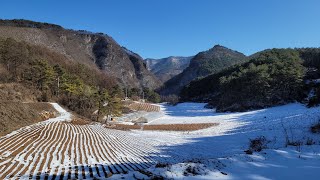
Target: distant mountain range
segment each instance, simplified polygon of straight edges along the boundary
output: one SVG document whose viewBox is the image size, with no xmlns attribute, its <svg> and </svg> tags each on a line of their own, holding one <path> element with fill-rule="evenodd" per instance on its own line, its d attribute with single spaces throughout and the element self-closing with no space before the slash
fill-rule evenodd
<svg viewBox="0 0 320 180">
<path fill-rule="evenodd" d="M 144 60 L 146 61 L 148 70 L 149 70 L 155 74 L 162 82 L 166 82 L 167 81 L 173 77 L 179 74 L 185 69 L 189 66 L 190 60 L 194 57 L 192 56 L 188 57 L 174 56 L 170 56 L 170 57 L 159 59 L 153 59 L 149 58 Z"/>
</svg>

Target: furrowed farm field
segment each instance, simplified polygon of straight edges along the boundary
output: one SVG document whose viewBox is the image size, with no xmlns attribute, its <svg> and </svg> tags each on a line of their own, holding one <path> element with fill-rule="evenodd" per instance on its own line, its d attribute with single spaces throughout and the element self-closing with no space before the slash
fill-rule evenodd
<svg viewBox="0 0 320 180">
<path fill-rule="evenodd" d="M 149 104 L 151 103 L 132 102 L 134 103 L 130 103 L 127 107 L 133 110 L 139 111 L 154 112 L 159 112 L 160 110 L 160 106 Z"/>
<path fill-rule="evenodd" d="M 60 116 L 29 126 L 20 129 L 0 138 L 0 179 L 149 179 L 163 178 L 167 179 L 200 178 L 213 179 L 258 179 L 278 179 L 273 172 L 281 171 L 282 177 L 303 177 L 303 174 L 314 173 L 320 168 L 320 138 L 318 134 L 310 134 L 310 126 L 320 120 L 320 111 L 318 107 L 308 108 L 301 104 L 297 103 L 254 111 L 235 113 L 216 113 L 211 109 L 204 108 L 205 104 L 197 103 L 182 103 L 175 106 L 169 106 L 164 104 L 156 105 L 162 115 L 140 126 L 128 123 L 120 124 L 119 129 L 114 129 L 109 125 L 82 120 L 74 117 L 58 105 L 53 103 L 54 108 L 59 112 Z M 248 148 L 250 139 L 265 136 L 268 141 L 268 150 L 250 155 L 244 153 Z M 294 146 L 288 148 L 285 144 L 287 135 L 291 141 L 297 141 L 307 144 L 312 140 L 314 146 L 303 147 L 299 150 Z M 291 166 L 297 169 L 294 176 L 291 171 L 285 171 Z M 254 168 L 255 175 L 247 168 Z M 273 173 L 265 174 L 266 170 Z M 299 171 L 303 167 L 303 173 Z"/>
<path fill-rule="evenodd" d="M 88 124 L 71 121 L 71 115 L 56 104 L 54 105 L 62 115 L 60 117 L 25 127 L 6 136 L 0 138 L 0 179 L 10 178 L 33 179 L 39 178 L 42 179 L 46 178 L 51 179 L 81 179 L 104 178 L 116 173 L 122 173 L 130 171 L 135 171 L 148 168 L 155 163 L 152 154 L 157 154 L 156 149 L 149 145 L 139 138 L 133 137 L 127 132 L 104 128 L 102 124 Z"/>
</svg>

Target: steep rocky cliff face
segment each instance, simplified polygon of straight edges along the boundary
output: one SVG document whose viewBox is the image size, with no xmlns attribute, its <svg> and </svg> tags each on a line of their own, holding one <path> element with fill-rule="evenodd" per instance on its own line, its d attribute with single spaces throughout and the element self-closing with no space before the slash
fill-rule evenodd
<svg viewBox="0 0 320 180">
<path fill-rule="evenodd" d="M 28 43 L 43 46 L 68 57 L 69 61 L 74 61 L 96 67 L 105 72 L 107 76 L 114 76 L 122 86 L 128 86 L 137 88 L 146 87 L 154 89 L 161 85 L 155 76 L 151 72 L 147 70 L 141 57 L 137 55 L 138 58 L 134 58 L 114 40 L 110 36 L 100 33 L 93 33 L 85 31 L 78 31 L 65 29 L 60 26 L 51 24 L 34 22 L 23 20 L 0 20 L 0 37 L 5 38 L 12 38 L 18 41 L 24 41 Z"/>
<path fill-rule="evenodd" d="M 178 94 L 184 86 L 188 84 L 193 80 L 200 78 L 205 77 L 211 74 L 216 73 L 233 65 L 244 62 L 246 60 L 246 56 L 241 53 L 227 48 L 219 45 L 217 45 L 212 48 L 206 51 L 201 52 L 192 58 L 188 67 L 181 73 L 167 81 L 164 86 L 161 90 L 161 94 L 165 95 L 174 94 Z"/>
<path fill-rule="evenodd" d="M 173 77 L 179 74 L 185 69 L 189 66 L 190 61 L 193 57 L 194 56 L 189 57 L 171 56 L 170 57 L 159 59 L 147 59 L 145 60 L 147 64 L 147 68 L 157 76 L 162 82 L 166 82 L 167 81 Z"/>
<path fill-rule="evenodd" d="M 159 79 L 147 69 L 147 65 L 143 58 L 137 54 L 125 48 L 123 48 L 129 57 L 129 58 L 135 69 L 135 72 L 138 79 L 142 84 L 143 87 L 159 87 L 162 83 Z"/>
</svg>

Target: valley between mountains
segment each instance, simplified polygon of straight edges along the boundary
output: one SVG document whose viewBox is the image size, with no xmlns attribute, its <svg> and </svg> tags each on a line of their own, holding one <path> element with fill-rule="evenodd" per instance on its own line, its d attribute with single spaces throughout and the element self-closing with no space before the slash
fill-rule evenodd
<svg viewBox="0 0 320 180">
<path fill-rule="evenodd" d="M 66 29 L 59 25 L 19 19 L 12 20 L 0 20 L 0 179 L 173 179 L 300 179 L 305 178 L 316 179 L 320 165 L 320 49 L 315 47 L 305 48 L 278 48 L 268 49 L 249 55 L 218 45 L 188 57 L 174 56 L 158 59 L 150 58 L 144 59 L 138 54 L 119 44 L 109 35 L 81 30 Z"/>
</svg>

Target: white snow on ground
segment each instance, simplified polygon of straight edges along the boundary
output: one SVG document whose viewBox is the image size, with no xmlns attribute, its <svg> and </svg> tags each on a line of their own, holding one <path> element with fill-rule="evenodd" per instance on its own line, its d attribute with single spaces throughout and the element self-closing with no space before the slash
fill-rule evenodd
<svg viewBox="0 0 320 180">
<path fill-rule="evenodd" d="M 263 135 L 269 139 L 276 140 L 270 146 L 275 148 L 283 146 L 285 142 L 284 135 L 284 127 L 289 130 L 289 136 L 293 138 L 307 136 L 303 134 L 307 131 L 311 124 L 316 123 L 320 117 L 320 108 L 307 108 L 303 105 L 299 104 L 292 104 L 260 110 L 238 113 L 214 113 L 213 110 L 203 108 L 204 104 L 188 103 L 180 104 L 176 107 L 169 106 L 164 109 L 165 116 L 150 123 L 164 124 L 187 123 L 219 123 L 219 125 L 207 129 L 189 132 L 172 132 L 150 131 L 135 131 L 137 136 L 142 136 L 146 139 L 148 139 L 158 146 L 167 155 L 171 156 L 177 154 L 179 158 L 183 157 L 189 159 L 203 157 L 207 158 L 212 157 L 218 157 L 240 153 L 247 147 L 249 138 L 254 138 Z"/>
<path fill-rule="evenodd" d="M 44 121 L 48 123 L 49 122 L 65 121 L 71 121 L 72 117 L 71 119 L 72 116 L 71 113 L 68 112 L 58 104 L 56 103 L 50 103 L 58 112 L 60 115 L 58 117 L 49 119 L 50 120 Z"/>
<path fill-rule="evenodd" d="M 263 153 L 256 153 L 252 155 L 238 154 L 228 157 L 211 159 L 197 160 L 193 162 L 182 163 L 178 163 L 164 167 L 157 168 L 153 167 L 146 170 L 146 172 L 151 172 L 156 176 L 161 176 L 168 179 L 240 179 L 265 180 L 274 179 L 278 179 L 282 180 L 287 179 L 295 179 L 299 180 L 304 179 L 319 179 L 320 162 L 319 145 L 315 145 L 313 146 L 307 146 L 302 148 L 301 152 L 297 151 L 295 148 L 269 149 L 264 150 Z M 148 176 L 139 172 L 131 172 L 125 175 L 121 174 L 112 176 L 112 179 L 118 179 L 122 178 L 127 179 L 131 179 L 134 177 L 142 179 L 148 179 Z"/>
<path fill-rule="evenodd" d="M 264 136 L 272 142 L 267 145 L 271 149 L 285 148 L 285 140 L 286 134 L 291 141 L 300 141 L 305 144 L 308 139 L 313 139 L 317 145 L 320 141 L 320 135 L 310 134 L 309 129 L 311 125 L 318 122 L 320 118 L 320 107 L 306 108 L 304 105 L 297 103 L 254 111 L 238 113 L 216 113 L 212 110 L 204 108 L 204 104 L 194 103 L 184 103 L 176 106 L 162 106 L 165 116 L 148 123 L 150 124 L 203 123 L 219 123 L 219 126 L 213 127 L 207 129 L 189 132 L 138 131 L 134 131 L 136 136 L 149 140 L 153 145 L 158 147 L 161 151 L 161 157 L 159 161 L 165 163 L 175 164 L 188 161 L 215 159 L 223 157 L 233 157 L 236 159 L 222 159 L 227 165 L 225 170 L 228 175 L 224 175 L 219 172 L 217 176 L 208 176 L 209 180 L 215 177 L 219 179 L 223 177 L 227 179 L 247 178 L 256 179 L 273 178 L 280 179 L 290 175 L 291 169 L 300 176 L 295 177 L 302 177 L 305 172 L 295 171 L 298 167 L 309 173 L 319 170 L 319 166 L 314 166 L 315 162 L 320 164 L 319 157 L 320 146 L 314 146 L 312 151 L 302 151 L 305 157 L 309 157 L 310 161 L 303 158 L 290 158 L 295 156 L 299 153 L 292 150 L 284 149 L 281 155 L 282 151 L 268 150 L 267 155 L 260 154 L 256 155 L 262 160 L 253 159 L 259 161 L 255 164 L 246 162 L 254 156 L 243 155 L 245 150 L 248 149 L 249 140 L 260 136 Z M 276 170 L 279 166 L 287 167 L 286 171 L 281 169 L 284 174 L 278 174 Z M 263 167 L 268 167 L 270 173 L 274 171 L 275 174 L 262 173 L 267 169 Z M 274 167 L 270 163 L 276 159 L 279 160 Z M 285 161 L 289 161 L 295 165 L 289 166 Z M 181 177 L 172 175 L 175 179 Z M 157 169 L 153 169 L 152 172 L 157 172 Z M 166 172 L 160 174 L 166 176 Z M 229 173 L 235 173 L 232 177 Z M 242 163 L 244 166 L 239 169 Z M 166 177 L 170 178 L 171 174 Z M 207 178 L 205 176 L 200 178 Z"/>
<path fill-rule="evenodd" d="M 164 114 L 163 112 L 153 112 L 139 111 L 138 111 L 130 113 L 122 115 L 124 116 L 118 117 L 117 118 L 117 123 L 125 124 L 129 124 L 130 125 L 135 124 L 132 121 L 136 120 L 142 117 L 144 117 L 148 122 L 159 118 L 165 115 Z"/>
<path fill-rule="evenodd" d="M 219 160 L 227 166 L 223 170 L 228 172 L 228 176 L 223 175 L 220 173 L 219 179 L 230 179 L 230 177 L 234 179 L 319 179 L 320 161 L 320 145 L 315 145 L 313 146 L 307 146 L 302 148 L 301 152 L 297 151 L 294 147 L 278 149 L 270 149 L 266 150 L 262 153 L 251 155 L 253 156 L 243 155 L 237 155 L 230 158 L 220 158 Z"/>
<path fill-rule="evenodd" d="M 182 103 L 175 106 L 165 105 L 167 104 L 162 104 L 161 103 L 160 108 L 164 115 L 161 117 L 156 119 L 149 122 L 149 124 L 172 124 L 203 123 L 212 122 L 212 116 L 216 114 L 212 109 L 207 109 L 203 107 L 207 104 L 203 103 Z"/>
<path fill-rule="evenodd" d="M 129 132 L 103 128 L 99 123 L 82 127 L 70 124 L 56 125 L 60 121 L 71 121 L 71 115 L 56 103 L 51 104 L 58 110 L 60 116 L 40 123 L 46 126 L 36 143 L 27 145 L 28 151 L 23 151 L 15 157 L 4 161 L 0 161 L 0 175 L 15 167 L 15 172 L 23 171 L 17 168 L 27 166 L 29 161 L 34 163 L 33 159 L 40 159 L 46 166 L 48 158 L 42 159 L 41 157 L 47 156 L 53 153 L 51 175 L 57 172 L 60 178 L 63 167 L 73 166 L 81 163 L 82 165 L 109 162 L 104 164 L 112 169 L 123 164 L 137 166 L 140 171 L 131 171 L 126 174 L 114 174 L 110 179 L 118 179 L 122 178 L 129 179 L 150 179 L 150 173 L 170 179 L 258 179 L 319 179 L 317 175 L 320 169 L 320 134 L 310 134 L 309 129 L 311 125 L 318 122 L 320 118 L 320 107 L 307 108 L 303 105 L 297 103 L 254 111 L 238 113 L 215 113 L 214 110 L 204 108 L 204 104 L 194 103 L 185 103 L 174 106 L 161 105 L 162 117 L 153 120 L 148 124 L 207 123 L 219 123 L 219 125 L 206 129 L 188 132 L 143 131 L 137 130 Z M 267 149 L 252 155 L 246 155 L 243 151 L 248 149 L 249 140 L 264 135 L 270 142 Z M 285 147 L 285 136 L 291 141 L 300 141 L 304 144 L 311 139 L 316 145 L 297 147 Z M 94 177 L 98 178 L 97 171 L 102 174 L 101 165 L 91 169 Z M 36 124 L 31 126 L 20 129 L 21 132 L 30 133 L 28 129 L 37 128 Z M 159 162 L 158 166 L 145 166 L 144 162 L 152 164 L 155 160 Z M 84 166 L 85 177 L 89 176 L 89 166 Z M 80 162 L 79 156 L 87 158 L 88 162 Z M 59 147 L 66 145 L 67 149 L 61 154 L 63 147 L 58 151 Z M 12 153 L 8 151 L 3 151 L 3 157 Z M 31 164 L 31 168 L 39 169 L 39 165 Z M 42 169 L 41 180 L 44 176 L 46 169 Z M 75 176 L 74 169 L 71 169 L 71 178 Z M 33 145 L 37 145 L 37 150 L 33 151 Z M 12 132 L 11 136 L 16 136 L 17 132 Z M 15 145 L 13 145 L 5 149 L 13 149 Z M 31 156 L 23 152 L 32 152 Z M 3 137 L 3 139 L 10 138 L 10 135 Z M 76 139 L 77 143 L 69 144 Z M 66 141 L 69 136 L 72 141 Z M 26 174 L 30 174 L 30 167 Z M 37 177 L 35 172 L 32 177 Z M 65 157 L 63 163 L 61 157 Z M 124 172 L 120 168 L 118 172 Z M 94 147 L 89 145 L 95 143 Z M 68 154 L 70 148 L 72 153 Z M 80 179 L 83 174 L 79 174 Z M 109 166 L 108 163 L 114 164 Z"/>
<path fill-rule="evenodd" d="M 130 132 L 105 128 L 101 123 L 95 123 L 80 125 L 63 122 L 71 120 L 71 114 L 67 112 L 57 104 L 53 104 L 59 113 L 59 116 L 18 130 L 15 134 L 9 137 L 4 136 L 0 138 L 0 179 L 45 179 L 46 175 L 50 179 L 83 179 L 85 175 L 85 179 L 104 179 L 109 175 L 142 169 L 146 169 L 155 164 L 158 152 L 152 145 L 140 138 L 132 137 Z"/>
</svg>

